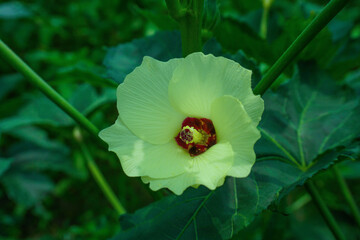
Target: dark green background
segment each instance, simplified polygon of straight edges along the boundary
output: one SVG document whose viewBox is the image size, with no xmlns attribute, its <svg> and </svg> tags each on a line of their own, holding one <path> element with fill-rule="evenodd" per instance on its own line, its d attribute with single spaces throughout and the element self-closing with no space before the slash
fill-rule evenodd
<svg viewBox="0 0 360 240">
<path fill-rule="evenodd" d="M 296 187 L 323 168 L 328 168 L 335 160 L 342 161 L 338 165 L 359 205 L 360 195 L 359 131 L 360 57 L 360 7 L 357 1 L 352 2 L 331 22 L 297 58 L 297 63 L 291 65 L 273 86 L 274 93 L 270 91 L 264 96 L 266 110 L 260 127 L 268 132 L 270 137 L 263 137 L 256 146 L 258 161 L 250 177 L 237 181 L 237 193 L 233 189 L 234 179 L 228 179 L 225 185 L 212 193 L 203 188 L 188 191 L 177 199 L 165 190 L 153 192 L 138 179 L 125 176 L 116 157 L 107 151 L 105 145 L 85 134 L 85 142 L 115 192 L 130 214 L 141 208 L 136 214 L 121 217 L 121 224 L 116 213 L 108 203 L 87 169 L 85 161 L 73 136 L 75 125 L 72 120 L 1 59 L 0 76 L 0 239 L 106 239 L 114 236 L 118 239 L 164 239 L 165 234 L 175 239 L 183 228 L 183 239 L 230 239 L 334 239 L 304 187 Z M 146 55 L 162 60 L 181 56 L 181 42 L 176 23 L 168 16 L 164 1 L 52 1 L 0 1 L 0 38 L 6 43 L 66 99 L 101 129 L 113 123 L 117 116 L 115 92 L 117 84 L 122 82 L 125 76 L 141 63 L 142 57 Z M 217 3 L 207 1 L 203 32 L 204 52 L 231 58 L 253 71 L 253 86 L 324 5 L 326 1 L 275 1 L 269 13 L 267 40 L 259 36 L 262 6 L 260 1 L 227 1 Z M 360 239 L 360 233 L 332 173 L 330 169 L 317 174 L 313 179 L 348 239 Z M 297 137 L 290 125 L 301 132 L 306 151 L 306 163 L 313 162 L 314 166 L 304 173 L 286 163 L 286 158 L 271 142 L 272 138 L 283 144 L 297 158 Z M 213 215 L 201 212 L 196 216 L 198 231 L 184 229 L 186 223 L 200 202 L 182 203 L 185 199 L 209 194 L 212 198 L 205 204 Z M 304 112 L 304 107 L 315 91 L 316 99 Z M 185 204 L 180 208 L 158 211 L 175 204 Z M 237 207 L 231 202 L 234 198 L 239 200 Z M 259 204 L 254 208 L 254 199 L 260 199 Z M 342 125 L 328 138 L 329 132 Z M 233 223 L 237 231 L 228 230 Z M 121 226 L 128 231 L 119 234 Z M 305 125 L 297 124 L 302 117 Z M 148 204 L 160 200 L 155 206 Z M 261 190 L 255 194 L 256 186 Z M 284 109 L 284 101 L 288 107 Z"/>
</svg>

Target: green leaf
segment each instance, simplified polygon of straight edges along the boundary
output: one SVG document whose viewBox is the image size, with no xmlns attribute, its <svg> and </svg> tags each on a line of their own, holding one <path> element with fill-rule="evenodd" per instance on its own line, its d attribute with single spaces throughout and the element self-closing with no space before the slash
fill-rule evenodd
<svg viewBox="0 0 360 240">
<path fill-rule="evenodd" d="M 70 103 L 77 109 L 84 114 L 87 115 L 94 111 L 101 106 L 106 103 L 112 102 L 111 103 L 117 102 L 116 101 L 116 89 L 110 88 L 102 88 L 100 93 L 97 93 L 95 89 L 91 86 L 87 84 L 83 84 L 78 87 L 72 94 L 71 98 L 69 100 Z"/>
<path fill-rule="evenodd" d="M 129 43 L 121 44 L 116 47 L 109 49 L 107 55 L 104 60 L 104 64 L 107 68 L 109 77 L 119 83 L 123 81 L 126 75 L 131 72 L 134 68 L 140 64 L 144 56 L 150 56 L 162 61 L 166 61 L 172 58 L 177 58 L 181 57 L 181 40 L 178 32 L 159 32 L 153 36 L 135 40 Z M 243 51 L 238 51 L 234 54 L 224 54 L 221 45 L 213 38 L 208 41 L 204 44 L 203 51 L 206 54 L 212 54 L 216 56 L 224 56 L 237 62 L 244 67 L 253 71 L 252 80 L 254 85 L 260 80 L 261 76 L 259 69 L 254 60 L 248 58 Z M 162 44 L 166 44 L 163 49 Z"/>
<path fill-rule="evenodd" d="M 235 12 L 230 12 L 225 15 L 218 27 L 214 32 L 215 37 L 224 47 L 232 52 L 242 50 L 249 56 L 269 65 L 273 64 L 300 34 L 315 16 L 314 7 L 308 3 L 303 3 L 302 9 L 297 5 L 284 2 L 274 2 L 273 8 L 280 8 L 271 11 L 268 20 L 268 33 L 266 39 L 261 38 L 259 34 L 260 24 L 260 20 L 262 16 L 262 9 L 254 10 L 241 15 Z M 332 29 L 326 28 L 320 32 L 299 55 L 297 59 L 304 60 L 314 60 L 321 66 L 325 67 L 336 55 L 340 45 L 339 41 L 343 39 L 345 34 L 348 34 L 352 25 L 348 22 L 342 22 L 338 21 L 332 24 Z M 288 76 L 292 74 L 291 68 L 284 70 Z M 340 28 L 344 26 L 341 32 L 335 29 Z M 316 6 L 318 12 L 321 8 Z"/>
<path fill-rule="evenodd" d="M 48 133 L 40 128 L 33 126 L 23 126 L 15 128 L 14 128 L 10 131 L 7 132 L 7 134 L 32 143 L 36 144 L 37 146 L 49 149 L 55 149 L 53 150 L 59 149 L 59 150 L 66 147 L 65 146 L 59 142 L 53 141 L 48 137 Z"/>
<path fill-rule="evenodd" d="M 354 26 L 354 23 L 351 21 L 345 21 L 334 19 L 328 24 L 328 28 L 329 30 L 332 34 L 332 38 L 334 42 L 337 42 L 349 36 L 351 31 Z"/>
<path fill-rule="evenodd" d="M 251 82 L 252 87 L 255 87 L 262 77 L 258 66 L 253 59 L 249 59 L 243 51 L 239 50 L 234 54 L 224 54 L 224 56 L 237 62 L 242 66 L 252 71 L 251 80 L 252 84 Z"/>
<path fill-rule="evenodd" d="M 332 32 L 326 26 L 302 51 L 298 57 L 299 60 L 303 60 L 305 61 L 312 60 L 316 61 L 318 65 L 322 66 L 326 66 L 334 57 L 337 52 L 339 45 L 335 43 L 334 36 Z M 304 19 L 304 16 L 300 15 L 301 16 L 294 16 L 286 20 L 283 27 L 283 32 L 272 42 L 271 47 L 273 50 L 275 56 L 280 56 L 291 44 L 295 40 L 311 21 L 313 18 Z"/>
<path fill-rule="evenodd" d="M 16 86 L 23 78 L 20 73 L 14 73 L 16 74 L 11 74 L 0 76 L 0 82 L 1 86 L 0 91 L 0 100 L 7 94 L 15 88 Z"/>
<path fill-rule="evenodd" d="M 343 177 L 347 179 L 359 179 L 360 177 L 360 161 L 350 162 L 350 161 L 346 163 L 348 164 L 339 164 L 339 168 Z"/>
<path fill-rule="evenodd" d="M 110 47 L 104 60 L 104 64 L 107 69 L 107 75 L 116 82 L 119 83 L 123 82 L 125 76 L 135 69 L 134 68 L 140 65 L 144 56 L 149 56 L 161 61 L 166 61 L 172 58 L 178 58 L 182 56 L 181 51 L 181 44 L 180 33 L 173 31 L 175 32 L 157 32 L 154 36 L 134 40 L 131 42 L 119 45 L 111 48 Z"/>
<path fill-rule="evenodd" d="M 340 171 L 343 177 L 349 179 L 360 179 L 360 141 L 359 139 L 345 149 L 341 154 L 340 159 L 344 159 L 344 161 L 338 164 L 338 168 Z"/>
<path fill-rule="evenodd" d="M 159 11 L 143 9 L 134 4 L 134 5 L 131 6 L 135 12 L 148 20 L 156 25 L 159 29 L 164 30 L 173 30 L 178 28 L 178 24 L 169 16 L 169 14 L 164 11 Z"/>
<path fill-rule="evenodd" d="M 22 3 L 14 1 L 10 2 L 0 3 L 0 19 L 16 19 L 30 17 L 32 14 Z"/>
<path fill-rule="evenodd" d="M 229 1 L 233 4 L 229 6 L 232 8 L 230 8 L 233 12 L 233 8 L 236 8 L 239 12 L 243 14 L 244 13 L 253 10 L 258 9 L 262 7 L 261 1 L 248 1 L 250 2 L 243 1 L 231 0 L 233 1 Z"/>
<path fill-rule="evenodd" d="M 265 112 L 259 128 L 262 134 L 262 137 L 256 146 L 256 151 L 259 156 L 277 156 L 288 160 L 288 161 L 301 166 L 305 169 L 319 156 L 329 150 L 335 149 L 336 147 L 345 146 L 360 134 L 360 123 L 358 119 L 360 112 L 359 100 L 353 92 L 345 87 L 338 86 L 333 79 L 324 72 L 317 69 L 312 62 L 300 64 L 299 73 L 294 76 L 286 86 L 280 87 L 278 93 L 273 93 L 269 92 L 264 95 L 265 107 Z"/>
<path fill-rule="evenodd" d="M 242 179 L 228 178 L 223 186 L 214 191 L 210 191 L 203 187 L 196 189 L 188 189 L 182 196 L 170 196 L 149 206 L 139 210 L 133 214 L 122 215 L 120 219 L 122 227 L 124 231 L 117 235 L 113 240 L 122 239 L 176 239 L 228 239 L 251 223 L 256 215 L 260 213 L 271 204 L 278 201 L 295 187 L 302 184 L 309 178 L 321 170 L 328 168 L 334 161 L 338 153 L 334 151 L 328 151 L 317 159 L 316 163 L 314 164 L 304 172 L 296 167 L 285 162 L 268 158 L 259 158 L 254 166 L 250 176 Z"/>
<path fill-rule="evenodd" d="M 102 66 L 98 66 L 95 64 L 88 61 L 79 60 L 75 63 L 70 63 L 66 66 L 57 68 L 57 77 L 54 81 L 54 84 L 58 82 L 67 82 L 72 83 L 80 81 L 82 82 L 86 82 L 94 86 L 108 87 L 112 87 L 116 88 L 118 86 L 111 80 L 105 78 L 105 68 Z"/>
<path fill-rule="evenodd" d="M 83 113 L 85 111 L 86 111 L 90 103 L 96 101 L 97 97 L 97 94 L 95 89 L 90 85 L 86 84 L 83 84 L 78 87 L 75 90 L 69 100 L 70 103 L 78 110 Z"/>
<path fill-rule="evenodd" d="M 36 146 L 25 142 L 16 144 L 9 148 L 6 154 L 11 160 L 11 165 L 7 167 L 6 172 L 1 176 L 0 181 L 5 188 L 7 195 L 18 204 L 20 204 L 28 208 L 34 206 L 40 206 L 42 201 L 47 195 L 53 191 L 55 185 L 51 179 L 41 172 L 44 171 L 61 172 L 74 177 L 79 175 L 69 157 L 69 151 L 65 146 L 55 149 L 47 149 Z M 0 159 L 0 170 L 5 164 L 3 159 Z"/>
<path fill-rule="evenodd" d="M 358 69 L 353 71 L 349 73 L 348 73 L 344 81 L 352 88 L 356 91 L 357 95 L 360 96 L 360 69 Z"/>
<path fill-rule="evenodd" d="M 204 7 L 202 21 L 202 28 L 210 31 L 216 27 L 220 20 L 220 14 L 219 5 L 217 1 L 218 0 L 205 0 L 204 3 Z"/>
<path fill-rule="evenodd" d="M 329 167 L 340 156 L 349 150 L 344 147 L 359 135 L 360 127 L 357 118 L 359 114 L 359 102 L 352 91 L 337 86 L 333 80 L 323 72 L 316 69 L 312 63 L 305 63 L 300 65 L 298 74 L 286 85 L 280 87 L 278 92 L 274 93 L 269 92 L 264 96 L 265 102 L 265 113 L 260 127 L 263 137 L 256 145 L 256 150 L 258 158 L 249 177 L 241 179 L 228 178 L 223 186 L 214 191 L 210 191 L 202 187 L 196 190 L 190 188 L 181 196 L 171 196 L 140 210 L 133 214 L 122 216 L 120 220 L 124 230 L 113 239 L 228 239 L 252 222 L 255 216 L 274 203 L 278 204 L 279 200 L 295 188 L 320 171 Z M 301 157 L 306 165 L 301 165 Z"/>
<path fill-rule="evenodd" d="M 10 167 L 12 160 L 13 159 L 0 158 L 0 178 L 2 174 Z"/>
<path fill-rule="evenodd" d="M 360 48 L 359 39 L 350 39 L 348 43 L 342 48 L 339 50 L 331 62 L 328 67 L 329 71 L 334 78 L 337 79 L 341 79 L 352 70 L 355 70 L 360 68 Z"/>
<path fill-rule="evenodd" d="M 224 17 L 217 27 L 214 31 L 214 36 L 221 44 L 224 48 L 233 52 L 234 52 L 240 49 L 244 51 L 248 56 L 256 59 L 256 60 L 268 63 L 274 63 L 275 59 L 274 55 L 269 45 L 265 40 L 260 38 L 259 36 L 248 24 L 233 17 Z"/>
<path fill-rule="evenodd" d="M 69 126 L 74 125 L 74 121 L 53 102 L 43 95 L 33 95 L 28 100 L 28 104 L 26 105 L 14 116 L 0 120 L 0 133 L 8 133 L 12 131 L 25 133 L 23 132 L 27 130 L 16 129 L 23 126 L 38 124 L 48 125 L 56 127 L 61 126 Z M 116 101 L 116 89 L 110 88 L 103 88 L 99 93 L 91 86 L 87 84 L 83 84 L 78 86 L 70 92 L 69 102 L 79 111 L 86 115 L 90 114 L 100 107 L 107 103 Z M 20 133 L 21 136 L 25 137 L 26 136 Z M 14 135 L 18 135 L 16 132 Z M 39 133 L 38 136 L 43 133 Z"/>
<path fill-rule="evenodd" d="M 17 203 L 25 206 L 26 207 L 30 207 L 40 203 L 43 199 L 54 187 L 53 182 L 46 176 L 42 174 L 29 172 L 13 172 L 9 171 L 7 174 L 2 177 L 1 181 L 5 188 L 8 196 Z"/>
<path fill-rule="evenodd" d="M 188 189 L 182 196 L 170 196 L 149 206 L 139 210 L 133 214 L 124 215 L 120 217 L 121 224 L 124 231 L 117 235 L 113 240 L 122 239 L 147 239 L 151 240 L 160 239 L 228 239 L 242 229 L 250 224 L 256 215 L 268 207 L 271 203 L 279 198 L 281 193 L 299 182 L 299 180 L 303 181 L 311 176 L 319 170 L 329 165 L 333 159 L 323 158 L 317 162 L 317 166 L 305 173 L 292 165 L 276 160 L 257 161 L 250 176 L 249 177 L 240 179 L 228 178 L 223 186 L 214 191 L 210 191 L 203 187 L 196 189 Z"/>
<path fill-rule="evenodd" d="M 76 176 L 76 172 L 72 162 L 69 158 L 69 149 L 65 146 L 63 144 L 52 141 L 53 145 L 59 144 L 56 148 L 45 148 L 37 146 L 31 143 L 25 142 L 21 142 L 11 146 L 6 154 L 13 160 L 10 171 L 14 172 L 15 171 L 42 171 L 46 170 L 66 173 L 70 175 Z"/>
<path fill-rule="evenodd" d="M 21 109 L 17 115 L 4 119 L 0 120 L 0 132 L 6 132 L 11 130 L 20 126 L 34 124 L 47 124 L 55 126 L 64 126 L 73 124 L 73 120 L 56 105 L 49 99 L 42 95 L 34 95 L 28 100 L 28 104 Z M 46 109 L 46 111 L 43 110 Z"/>
</svg>

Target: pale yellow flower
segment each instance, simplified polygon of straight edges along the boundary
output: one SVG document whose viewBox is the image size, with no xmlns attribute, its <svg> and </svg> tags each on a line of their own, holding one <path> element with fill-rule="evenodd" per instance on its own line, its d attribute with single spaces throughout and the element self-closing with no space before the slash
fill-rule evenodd
<svg viewBox="0 0 360 240">
<path fill-rule="evenodd" d="M 177 59 L 172 59 L 167 62 L 162 62 L 149 57 L 144 57 L 142 64 L 126 77 L 124 83 L 120 84 L 117 90 L 117 105 L 119 116 L 115 124 L 101 131 L 99 135 L 103 140 L 109 144 L 109 150 L 115 152 L 119 158 L 125 173 L 129 176 L 134 177 L 140 176 L 143 182 L 150 183 L 151 190 L 157 190 L 161 188 L 168 188 L 176 194 L 181 194 L 187 187 L 203 185 L 212 190 L 223 184 L 226 176 L 242 178 L 248 176 L 255 161 L 254 145 L 261 135 L 256 127 L 260 121 L 264 106 L 263 101 L 260 97 L 253 94 L 251 87 L 251 71 L 244 68 L 234 61 L 221 57 L 199 53 L 192 53 L 185 58 Z"/>
</svg>

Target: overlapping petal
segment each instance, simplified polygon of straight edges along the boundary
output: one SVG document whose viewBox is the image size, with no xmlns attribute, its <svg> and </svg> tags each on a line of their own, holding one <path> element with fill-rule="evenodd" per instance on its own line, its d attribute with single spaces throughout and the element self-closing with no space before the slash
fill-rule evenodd
<svg viewBox="0 0 360 240">
<path fill-rule="evenodd" d="M 149 176 L 153 178 L 166 178 L 175 176 L 183 173 L 193 167 L 193 163 L 188 159 L 191 158 L 189 154 L 177 145 L 175 141 L 171 141 L 165 144 L 151 144 L 141 139 L 135 135 L 118 119 L 112 126 L 101 131 L 99 137 L 109 144 L 109 150 L 115 152 L 119 158 L 125 173 L 129 176 Z"/>
<path fill-rule="evenodd" d="M 202 53 L 194 53 L 187 56 L 184 61 L 180 62 L 174 71 L 169 86 L 169 98 L 171 103 L 177 110 L 190 117 L 202 117 L 209 118 L 210 116 L 212 102 L 219 97 L 225 95 L 231 95 L 239 99 L 242 103 L 246 111 L 256 126 L 261 119 L 261 115 L 264 109 L 264 104 L 260 96 L 255 96 L 251 89 L 251 71 L 242 67 L 237 63 L 229 59 L 221 57 L 216 57 L 212 55 L 205 55 Z"/>
<path fill-rule="evenodd" d="M 227 174 L 227 175 L 235 177 L 245 177 L 249 174 L 256 159 L 256 156 L 254 150 L 254 144 L 260 137 L 260 132 L 254 125 L 241 102 L 233 96 L 226 95 L 217 99 L 212 103 L 211 114 L 211 118 L 216 129 L 218 141 L 221 142 L 225 141 L 231 143 L 234 153 L 234 164 Z"/>
<path fill-rule="evenodd" d="M 155 144 L 161 144 L 168 143 L 176 134 L 182 121 L 186 117 L 174 109 L 170 104 L 168 96 L 168 85 L 176 66 L 184 59 L 173 59 L 167 62 L 162 62 L 149 57 L 145 57 L 141 65 L 126 77 L 124 83 L 119 86 L 117 92 L 117 105 L 120 117 L 124 123 L 135 135 L 148 142 Z"/>
<path fill-rule="evenodd" d="M 255 96 L 251 89 L 251 72 L 233 61 L 222 57 L 216 57 L 199 53 L 189 54 L 185 59 L 174 59 L 164 63 L 145 56 L 142 64 L 126 77 L 124 83 L 119 86 L 117 90 L 119 118 L 115 124 L 100 132 L 100 137 L 109 144 L 109 150 L 114 152 L 118 155 L 125 173 L 130 176 L 140 176 L 145 183 L 150 183 L 150 188 L 156 190 L 166 187 L 178 195 L 190 186 L 196 187 L 202 184 L 212 190 L 223 184 L 226 176 L 245 177 L 249 174 L 256 158 L 254 150 L 254 145 L 261 135 L 256 127 L 261 118 L 265 106 L 260 96 Z M 186 117 L 205 118 L 211 119 L 216 131 L 217 143 L 199 155 L 191 156 L 187 150 L 178 145 L 174 138 L 180 132 L 182 122 Z"/>
</svg>

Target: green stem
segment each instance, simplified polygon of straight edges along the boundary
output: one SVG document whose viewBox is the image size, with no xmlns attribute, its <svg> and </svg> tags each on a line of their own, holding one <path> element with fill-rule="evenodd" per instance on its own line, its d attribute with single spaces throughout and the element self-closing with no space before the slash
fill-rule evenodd
<svg viewBox="0 0 360 240">
<path fill-rule="evenodd" d="M 339 185 L 344 196 L 349 205 L 351 210 L 358 225 L 360 228 L 360 212 L 353 197 L 347 184 L 336 165 L 332 167 L 332 169 L 337 181 L 338 181 Z"/>
<path fill-rule="evenodd" d="M 268 7 L 264 8 L 263 7 L 263 12 L 261 20 L 260 29 L 260 36 L 264 39 L 266 39 L 267 35 L 267 23 L 268 19 L 269 9 Z"/>
<path fill-rule="evenodd" d="M 98 133 L 99 131 L 96 126 L 92 124 L 89 120 L 72 106 L 58 93 L 49 85 L 36 73 L 21 59 L 2 41 L 0 39 L 0 55 L 12 66 L 19 72 L 23 74 L 26 79 L 36 86 L 51 100 L 56 104 L 78 123 L 81 126 L 86 130 L 98 138 Z M 90 170 L 96 180 L 98 181 L 99 185 L 111 202 L 116 210 L 121 214 L 125 213 L 126 211 L 118 201 L 110 188 L 107 184 L 103 176 L 95 163 L 88 153 L 86 156 Z"/>
<path fill-rule="evenodd" d="M 326 205 L 319 192 L 312 180 L 308 180 L 305 184 L 305 187 L 312 197 L 312 198 L 319 210 L 325 221 L 330 229 L 334 235 L 336 239 L 341 240 L 345 240 L 345 237 L 342 232 L 339 226 L 335 220 L 333 216 Z"/>
<path fill-rule="evenodd" d="M 24 77 L 41 90 L 44 94 L 77 122 L 81 126 L 85 129 L 92 134 L 97 137 L 99 131 L 96 126 L 92 124 L 89 120 L 72 106 L 58 93 L 49 85 L 36 73 L 21 59 L 0 39 L 0 54 L 4 59 L 6 61 L 14 68 L 19 72 L 24 75 Z"/>
<path fill-rule="evenodd" d="M 303 195 L 296 200 L 287 208 L 287 212 L 292 213 L 299 210 L 300 209 L 304 206 L 311 201 L 311 196 L 307 193 Z"/>
<path fill-rule="evenodd" d="M 170 14 L 179 24 L 181 34 L 182 46 L 182 53 L 184 57 L 194 52 L 202 52 L 201 28 L 202 30 L 202 19 L 204 4 L 204 0 L 194 0 L 189 2 L 189 5 L 183 8 L 179 2 L 175 0 L 166 0 L 167 6 L 169 10 Z"/>
<path fill-rule="evenodd" d="M 254 90 L 254 93 L 257 94 L 263 95 L 265 92 L 277 78 L 282 72 L 292 61 L 328 23 L 346 4 L 350 0 L 331 0 L 324 8 L 320 13 L 303 31 L 290 46 L 275 63 L 269 70 L 263 78 L 257 85 Z"/>
<path fill-rule="evenodd" d="M 79 146 L 84 157 L 87 163 L 89 169 L 98 185 L 113 207 L 117 212 L 120 215 L 127 213 L 125 209 L 119 200 L 116 196 L 100 171 L 92 156 L 89 151 L 89 150 L 84 142 L 83 142 L 81 133 L 79 129 L 75 129 L 74 132 L 75 138 L 79 144 Z"/>
</svg>

